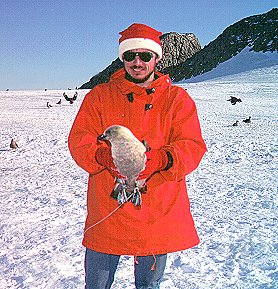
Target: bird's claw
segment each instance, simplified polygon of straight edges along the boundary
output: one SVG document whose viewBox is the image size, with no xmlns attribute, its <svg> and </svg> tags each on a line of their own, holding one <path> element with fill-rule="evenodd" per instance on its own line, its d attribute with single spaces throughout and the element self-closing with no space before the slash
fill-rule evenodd
<svg viewBox="0 0 278 289">
<path fill-rule="evenodd" d="M 127 193 L 126 195 L 126 191 L 124 188 L 120 191 L 119 192 L 117 198 L 118 204 L 121 205 L 127 202 L 128 200 Z"/>
<path fill-rule="evenodd" d="M 119 205 L 121 205 L 129 201 L 135 205 L 133 206 L 141 206 L 142 204 L 142 198 L 141 193 L 139 189 L 140 188 L 135 188 L 133 193 L 132 194 L 128 196 L 125 189 L 123 189 L 118 193 L 117 200 Z"/>
<path fill-rule="evenodd" d="M 142 204 L 142 198 L 140 190 L 137 186 L 134 190 L 134 192 L 133 192 L 131 201 L 134 205 L 135 206 L 141 206 Z"/>
<path fill-rule="evenodd" d="M 117 179 L 116 184 L 113 191 L 112 190 L 111 197 L 112 197 L 117 200 L 118 204 L 121 205 L 130 201 L 130 202 L 134 204 L 134 206 L 141 206 L 142 204 L 142 193 L 146 193 L 147 188 L 146 185 L 140 188 L 137 184 L 133 191 L 130 191 L 130 188 L 126 185 L 125 180 L 121 179 Z"/>
</svg>

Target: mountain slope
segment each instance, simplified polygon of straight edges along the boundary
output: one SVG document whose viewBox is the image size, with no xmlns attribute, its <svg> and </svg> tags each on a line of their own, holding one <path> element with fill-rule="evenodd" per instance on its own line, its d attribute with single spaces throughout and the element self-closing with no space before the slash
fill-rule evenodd
<svg viewBox="0 0 278 289">
<path fill-rule="evenodd" d="M 178 81 L 202 74 L 211 70 L 220 64 L 235 56 L 245 48 L 248 47 L 250 51 L 261 52 L 270 52 L 277 53 L 278 49 L 278 9 L 275 8 L 266 13 L 245 18 L 230 26 L 224 30 L 222 34 L 217 37 L 217 38 L 184 62 L 178 65 L 167 68 L 162 71 L 165 73 L 169 73 L 173 81 Z"/>
<path fill-rule="evenodd" d="M 259 52 L 249 51 L 250 47 L 246 47 L 239 53 L 235 56 L 224 62 L 219 64 L 218 66 L 209 71 L 199 75 L 180 81 L 183 83 L 197 82 L 204 81 L 225 76 L 230 75 L 236 74 L 260 68 L 264 68 L 273 66 L 278 65 L 278 53 L 266 52 Z"/>
</svg>

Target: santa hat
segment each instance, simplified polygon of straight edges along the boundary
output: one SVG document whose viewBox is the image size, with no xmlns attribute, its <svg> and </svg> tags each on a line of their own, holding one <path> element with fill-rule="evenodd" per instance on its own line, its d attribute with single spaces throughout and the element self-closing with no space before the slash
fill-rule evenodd
<svg viewBox="0 0 278 289">
<path fill-rule="evenodd" d="M 162 34 L 162 33 L 146 25 L 142 24 L 134 23 L 125 30 L 119 33 L 122 35 L 119 41 L 119 57 L 123 62 L 123 55 L 126 51 L 134 49 L 139 49 L 141 48 L 150 50 L 154 52 L 158 55 L 158 60 L 162 59 L 162 48 L 160 38 L 159 38 Z"/>
</svg>

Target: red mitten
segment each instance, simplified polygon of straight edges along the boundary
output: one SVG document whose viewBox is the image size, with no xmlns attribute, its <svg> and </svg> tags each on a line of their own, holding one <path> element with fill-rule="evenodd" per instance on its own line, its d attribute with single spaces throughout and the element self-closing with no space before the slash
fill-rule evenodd
<svg viewBox="0 0 278 289">
<path fill-rule="evenodd" d="M 158 171 L 165 169 L 168 163 L 168 157 L 166 151 L 162 149 L 152 149 L 146 153 L 147 158 L 145 170 L 142 171 L 137 179 L 138 180 L 145 179 L 149 178 L 152 174 Z"/>
<path fill-rule="evenodd" d="M 95 157 L 97 162 L 108 169 L 113 176 L 114 177 L 120 178 L 124 178 L 118 171 L 114 163 L 111 150 L 111 147 L 101 147 L 96 150 Z"/>
</svg>

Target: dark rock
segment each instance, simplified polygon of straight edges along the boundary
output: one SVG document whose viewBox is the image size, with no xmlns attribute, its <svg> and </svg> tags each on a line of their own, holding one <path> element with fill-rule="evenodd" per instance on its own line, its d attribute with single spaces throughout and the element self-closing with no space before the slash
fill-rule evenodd
<svg viewBox="0 0 278 289">
<path fill-rule="evenodd" d="M 189 33 L 181 34 L 175 32 L 171 32 L 162 35 L 161 38 L 163 53 L 163 58 L 157 66 L 158 71 L 162 71 L 168 67 L 175 66 L 183 62 L 194 55 L 197 51 L 201 50 L 201 46 L 197 37 L 193 33 Z"/>
</svg>

